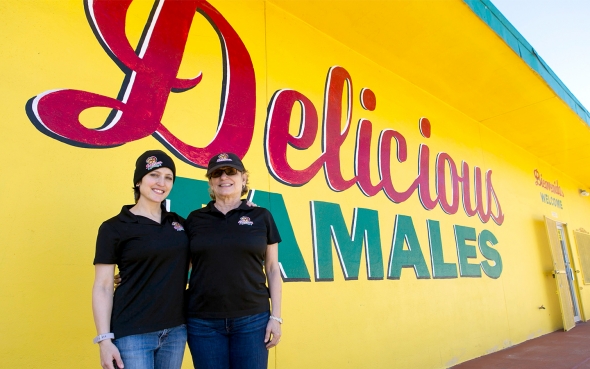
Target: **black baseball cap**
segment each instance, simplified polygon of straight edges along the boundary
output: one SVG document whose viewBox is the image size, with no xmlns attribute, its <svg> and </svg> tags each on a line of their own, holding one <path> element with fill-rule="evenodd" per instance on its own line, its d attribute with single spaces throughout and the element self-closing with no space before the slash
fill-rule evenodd
<svg viewBox="0 0 590 369">
<path fill-rule="evenodd" d="M 229 152 L 226 153 L 221 153 L 216 155 L 211 158 L 208 164 L 207 171 L 206 175 L 209 176 L 214 171 L 219 168 L 224 167 L 232 167 L 242 172 L 246 171 L 242 162 L 236 154 Z"/>
</svg>

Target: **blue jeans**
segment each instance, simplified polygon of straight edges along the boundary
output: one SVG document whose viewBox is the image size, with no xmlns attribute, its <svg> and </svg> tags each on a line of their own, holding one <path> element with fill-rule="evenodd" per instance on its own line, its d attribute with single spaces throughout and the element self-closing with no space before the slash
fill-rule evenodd
<svg viewBox="0 0 590 369">
<path fill-rule="evenodd" d="M 116 340 L 112 341 L 119 350 L 125 369 L 179 369 L 181 368 L 187 337 L 186 325 L 185 324 L 176 327 L 149 333 L 126 336 Z"/>
<path fill-rule="evenodd" d="M 269 311 L 259 314 L 229 319 L 207 319 L 191 318 L 187 319 L 188 343 L 195 369 L 266 369 L 268 362 L 268 352 L 264 340 L 266 328 L 269 320 Z"/>
</svg>

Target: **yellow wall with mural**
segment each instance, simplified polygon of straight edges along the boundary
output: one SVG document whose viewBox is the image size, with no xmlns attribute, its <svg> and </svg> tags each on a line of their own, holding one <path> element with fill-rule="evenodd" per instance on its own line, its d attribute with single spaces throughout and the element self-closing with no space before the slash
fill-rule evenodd
<svg viewBox="0 0 590 369">
<path fill-rule="evenodd" d="M 270 368 L 444 368 L 562 328 L 543 216 L 548 216 L 566 224 L 575 263 L 579 262 L 572 230 L 590 227 L 589 199 L 578 196 L 583 184 L 520 147 L 467 114 L 306 23 L 272 1 L 210 1 L 236 31 L 248 51 L 255 72 L 256 111 L 253 138 L 243 162 L 250 172 L 252 189 L 282 195 L 296 240 L 311 280 L 284 282 L 283 340 L 271 354 Z M 132 202 L 131 178 L 135 158 L 145 150 L 164 147 L 150 135 L 113 148 L 82 148 L 53 138 L 36 128 L 24 108 L 30 99 L 52 89 L 73 89 L 116 98 L 125 76 L 96 40 L 81 1 L 5 1 L 0 3 L 3 82 L 0 88 L 4 111 L 0 144 L 4 157 L 0 220 L 0 328 L 0 360 L 3 365 L 28 368 L 99 367 L 97 348 L 90 343 L 96 333 L 93 324 L 90 293 L 94 275 L 93 261 L 95 237 L 100 223 L 118 212 L 121 205 Z M 379 133 L 386 128 L 398 131 L 407 140 L 407 160 L 400 164 L 392 153 L 391 173 L 396 189 L 408 188 L 418 173 L 418 153 L 422 143 L 430 148 L 430 193 L 436 195 L 435 170 L 437 153 L 448 153 L 460 170 L 462 161 L 467 163 L 472 176 L 475 167 L 492 171 L 493 188 L 505 218 L 501 224 L 466 215 L 462 203 L 454 214 L 446 214 L 439 205 L 428 211 L 421 204 L 417 191 L 406 201 L 394 204 L 382 191 L 369 198 L 355 185 L 339 193 L 330 189 L 322 169 L 301 187 L 282 183 L 269 173 L 265 143 L 269 103 L 277 91 L 291 89 L 303 94 L 315 107 L 318 117 L 317 135 L 308 149 L 287 148 L 286 159 L 296 169 L 306 168 L 322 154 L 322 130 L 328 71 L 338 65 L 350 74 L 352 110 L 351 128 L 340 150 L 341 173 L 346 180 L 355 176 L 354 166 L 357 129 L 361 118 L 372 121 L 370 170 L 373 184 L 379 181 L 377 154 Z M 178 138 L 195 147 L 207 147 L 217 129 L 223 73 L 219 36 L 203 15 L 195 14 L 177 78 L 191 78 L 202 71 L 203 79 L 194 89 L 168 96 L 161 123 Z M 337 251 L 332 247 L 333 281 L 317 281 L 317 261 L 314 255 L 312 202 L 337 203 L 350 233 L 356 208 L 376 210 L 378 217 L 384 276 L 368 281 L 366 255 L 363 250 L 357 280 L 345 280 Z M 445 262 L 458 264 L 454 226 L 492 232 L 503 267 L 499 278 L 482 277 L 432 278 L 427 220 L 439 221 Z M 413 268 L 404 266 L 399 279 L 387 278 L 397 215 L 410 217 L 430 276 L 418 279 Z M 130 45 L 137 46 L 153 2 L 135 0 L 127 12 L 126 29 Z M 111 109 L 91 107 L 79 116 L 85 128 L 100 128 Z M 204 181 L 204 170 L 176 159 L 178 177 Z M 557 180 L 564 194 L 563 198 L 535 185 L 534 169 L 550 182 Z M 370 88 L 377 98 L 375 111 L 365 110 L 358 99 L 362 88 Z M 590 290 L 580 283 L 579 295 L 583 320 L 590 316 Z M 297 137 L 302 111 L 297 103 L 291 113 L 289 133 Z M 419 120 L 426 116 L 433 127 L 430 139 L 421 135 Z M 541 201 L 541 193 L 562 200 L 562 209 Z M 478 248 L 471 264 L 487 262 Z M 505 63 L 520 63 L 519 58 L 507 57 Z M 184 368 L 193 367 L 186 352 Z M 234 135 L 243 134 L 238 124 Z M 346 107 L 345 94 L 339 103 Z"/>
</svg>

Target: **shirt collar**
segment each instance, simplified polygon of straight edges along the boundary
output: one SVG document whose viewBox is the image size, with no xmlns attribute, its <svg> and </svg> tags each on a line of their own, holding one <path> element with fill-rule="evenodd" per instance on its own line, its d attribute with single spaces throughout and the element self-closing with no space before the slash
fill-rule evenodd
<svg viewBox="0 0 590 369">
<path fill-rule="evenodd" d="M 138 217 L 129 210 L 136 205 L 124 205 L 121 210 L 120 214 L 117 216 L 120 221 L 127 223 L 151 223 L 152 221 L 147 218 L 143 217 Z M 161 221 L 162 224 L 166 222 L 166 218 L 172 216 L 173 214 L 167 211 L 164 201 L 161 205 L 162 216 Z"/>
<path fill-rule="evenodd" d="M 223 214 L 214 206 L 215 200 L 211 200 L 203 209 L 203 211 L 213 213 L 218 213 Z M 246 199 L 242 199 L 240 205 L 236 208 L 229 211 L 231 211 L 239 209 L 240 210 L 250 210 L 253 208 L 247 205 L 247 201 Z"/>
</svg>

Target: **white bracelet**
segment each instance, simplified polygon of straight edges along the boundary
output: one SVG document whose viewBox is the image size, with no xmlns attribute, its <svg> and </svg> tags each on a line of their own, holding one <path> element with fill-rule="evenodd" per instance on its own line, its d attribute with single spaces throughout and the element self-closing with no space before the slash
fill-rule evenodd
<svg viewBox="0 0 590 369">
<path fill-rule="evenodd" d="M 280 323 L 281 324 L 283 323 L 283 319 L 272 315 L 270 315 L 269 319 L 270 319 L 274 320 Z"/>
<path fill-rule="evenodd" d="M 96 344 L 107 339 L 114 339 L 115 337 L 113 333 L 104 333 L 106 334 L 101 334 L 97 336 L 93 339 L 93 343 Z"/>
</svg>

